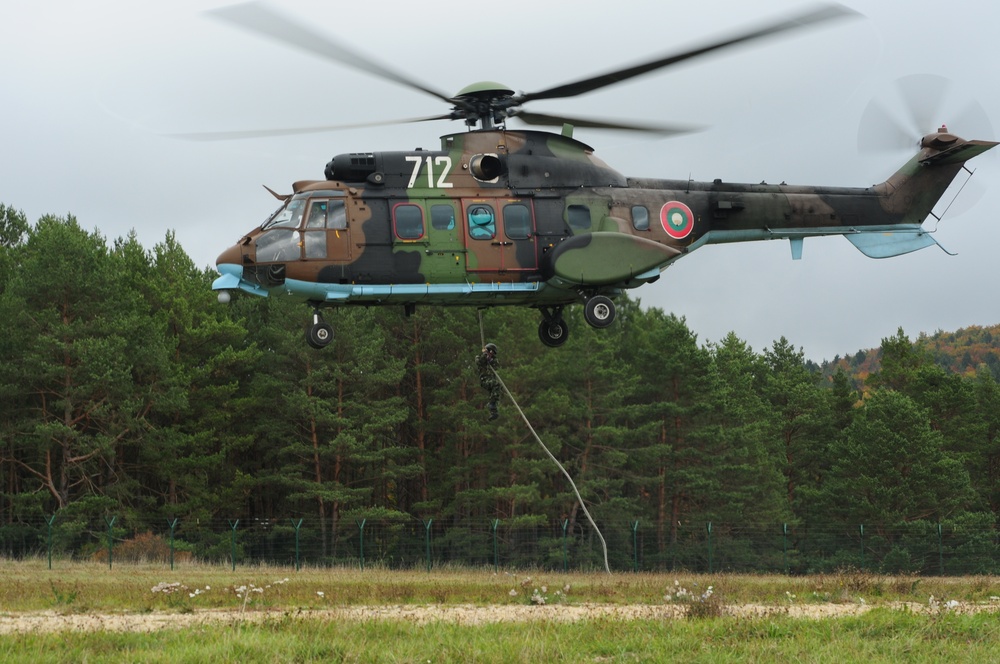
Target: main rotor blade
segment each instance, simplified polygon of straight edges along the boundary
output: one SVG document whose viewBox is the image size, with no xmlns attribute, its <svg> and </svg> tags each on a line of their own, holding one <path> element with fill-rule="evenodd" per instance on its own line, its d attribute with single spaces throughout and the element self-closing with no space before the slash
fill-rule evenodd
<svg viewBox="0 0 1000 664">
<path fill-rule="evenodd" d="M 167 137 L 187 140 L 202 141 L 218 141 L 299 135 L 353 129 L 442 120 L 450 120 L 455 118 L 450 114 L 443 115 L 392 120 L 344 125 L 257 130 L 207 132 L 181 133 L 166 134 Z"/>
<path fill-rule="evenodd" d="M 241 4 L 210 10 L 208 14 L 231 25 L 327 59 L 430 95 L 451 104 L 459 103 L 447 95 L 409 77 L 394 71 L 342 45 L 306 26 L 298 23 L 257 2 Z"/>
<path fill-rule="evenodd" d="M 826 5 L 800 15 L 745 33 L 684 52 L 663 57 L 652 61 L 533 93 L 528 93 L 517 97 L 518 104 L 533 100 L 571 97 L 589 92 L 617 83 L 724 48 L 840 18 L 859 15 L 858 13 L 840 5 Z"/>
<path fill-rule="evenodd" d="M 700 127 L 676 125 L 672 126 L 626 123 L 614 120 L 608 120 L 577 118 L 520 111 L 512 115 L 529 125 L 550 126 L 557 126 L 568 124 L 578 127 L 624 130 L 643 132 L 664 135 L 674 135 L 701 131 Z"/>
</svg>

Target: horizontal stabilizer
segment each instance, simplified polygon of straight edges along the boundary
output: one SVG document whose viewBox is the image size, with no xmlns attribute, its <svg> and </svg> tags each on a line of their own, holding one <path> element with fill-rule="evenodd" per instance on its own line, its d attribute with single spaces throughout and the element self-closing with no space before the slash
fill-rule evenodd
<svg viewBox="0 0 1000 664">
<path fill-rule="evenodd" d="M 887 258 L 910 253 L 937 244 L 933 237 L 928 232 L 918 230 L 916 231 L 875 232 L 865 232 L 844 235 L 857 249 L 870 258 Z"/>
<path fill-rule="evenodd" d="M 934 154 L 921 160 L 921 163 L 926 165 L 933 164 L 951 164 L 962 163 L 990 149 L 998 144 L 997 142 L 975 140 L 970 141 L 966 141 L 956 146 Z"/>
<path fill-rule="evenodd" d="M 595 232 L 575 236 L 561 242 L 547 257 L 547 272 L 564 282 L 577 285 L 606 286 L 625 283 L 664 265 L 680 254 L 679 250 L 653 241 L 618 232 Z"/>
</svg>

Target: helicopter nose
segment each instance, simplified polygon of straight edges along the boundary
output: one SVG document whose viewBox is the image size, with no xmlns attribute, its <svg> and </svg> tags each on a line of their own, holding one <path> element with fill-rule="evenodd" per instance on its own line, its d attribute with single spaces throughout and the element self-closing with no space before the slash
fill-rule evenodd
<svg viewBox="0 0 1000 664">
<path fill-rule="evenodd" d="M 242 253 L 239 245 L 234 245 L 221 253 L 216 260 L 216 267 L 226 264 L 237 265 L 242 265 Z"/>
</svg>

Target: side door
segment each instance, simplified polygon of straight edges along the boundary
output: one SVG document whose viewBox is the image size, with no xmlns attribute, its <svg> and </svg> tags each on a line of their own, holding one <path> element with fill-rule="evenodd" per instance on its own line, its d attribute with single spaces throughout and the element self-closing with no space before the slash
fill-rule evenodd
<svg viewBox="0 0 1000 664">
<path fill-rule="evenodd" d="M 529 271 L 537 269 L 537 245 L 533 209 L 530 200 L 515 198 L 492 198 L 488 199 L 462 199 L 463 223 L 466 242 L 466 268 L 471 272 L 508 272 Z"/>
<path fill-rule="evenodd" d="M 423 200 L 424 209 L 426 214 L 428 243 L 426 248 L 423 272 L 432 283 L 460 283 L 464 281 L 465 269 L 463 232 L 461 226 L 460 203 L 452 199 L 443 198 Z"/>
<path fill-rule="evenodd" d="M 308 260 L 320 260 L 338 262 L 347 262 L 351 259 L 349 229 L 344 199 L 339 198 L 323 199 L 311 199 L 302 230 L 303 259 Z"/>
</svg>

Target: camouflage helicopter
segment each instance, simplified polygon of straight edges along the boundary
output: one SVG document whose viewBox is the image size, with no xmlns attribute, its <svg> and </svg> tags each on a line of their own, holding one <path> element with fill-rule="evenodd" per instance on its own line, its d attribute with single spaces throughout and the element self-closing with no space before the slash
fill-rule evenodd
<svg viewBox="0 0 1000 664">
<path fill-rule="evenodd" d="M 212 286 L 227 303 L 232 291 L 293 296 L 314 308 L 305 340 L 317 349 L 333 341 L 333 329 L 322 317 L 321 308 L 345 305 L 401 305 L 408 315 L 419 305 L 528 306 L 540 310 L 539 338 L 547 347 L 561 346 L 570 334 L 562 312 L 571 304 L 582 303 L 585 322 L 598 329 L 611 325 L 616 315 L 614 299 L 624 291 L 658 280 L 662 272 L 679 258 L 707 244 L 776 239 L 789 239 L 793 259 L 799 259 L 805 237 L 843 235 L 868 257 L 884 258 L 919 250 L 937 243 L 921 225 L 965 163 L 998 143 L 960 138 L 943 126 L 920 139 L 917 153 L 883 183 L 864 188 L 747 184 L 626 177 L 596 157 L 593 148 L 572 137 L 574 127 L 629 130 L 667 134 L 691 131 L 690 127 L 649 125 L 548 115 L 522 110 L 527 102 L 580 95 L 711 52 L 854 14 L 839 6 L 826 6 L 682 52 L 533 93 L 517 93 L 500 83 L 485 81 L 448 96 L 383 66 L 257 3 L 215 10 L 214 15 L 232 25 L 436 97 L 452 106 L 447 114 L 398 121 L 462 120 L 468 130 L 441 137 L 441 149 L 339 154 L 325 166 L 325 179 L 294 182 L 292 195 L 273 194 L 282 202 L 276 211 L 217 258 L 218 277 Z M 315 127 L 292 130 L 184 135 L 190 138 L 223 139 L 331 130 L 344 127 Z M 562 126 L 561 133 L 507 128 L 512 117 L 528 125 Z"/>
</svg>

